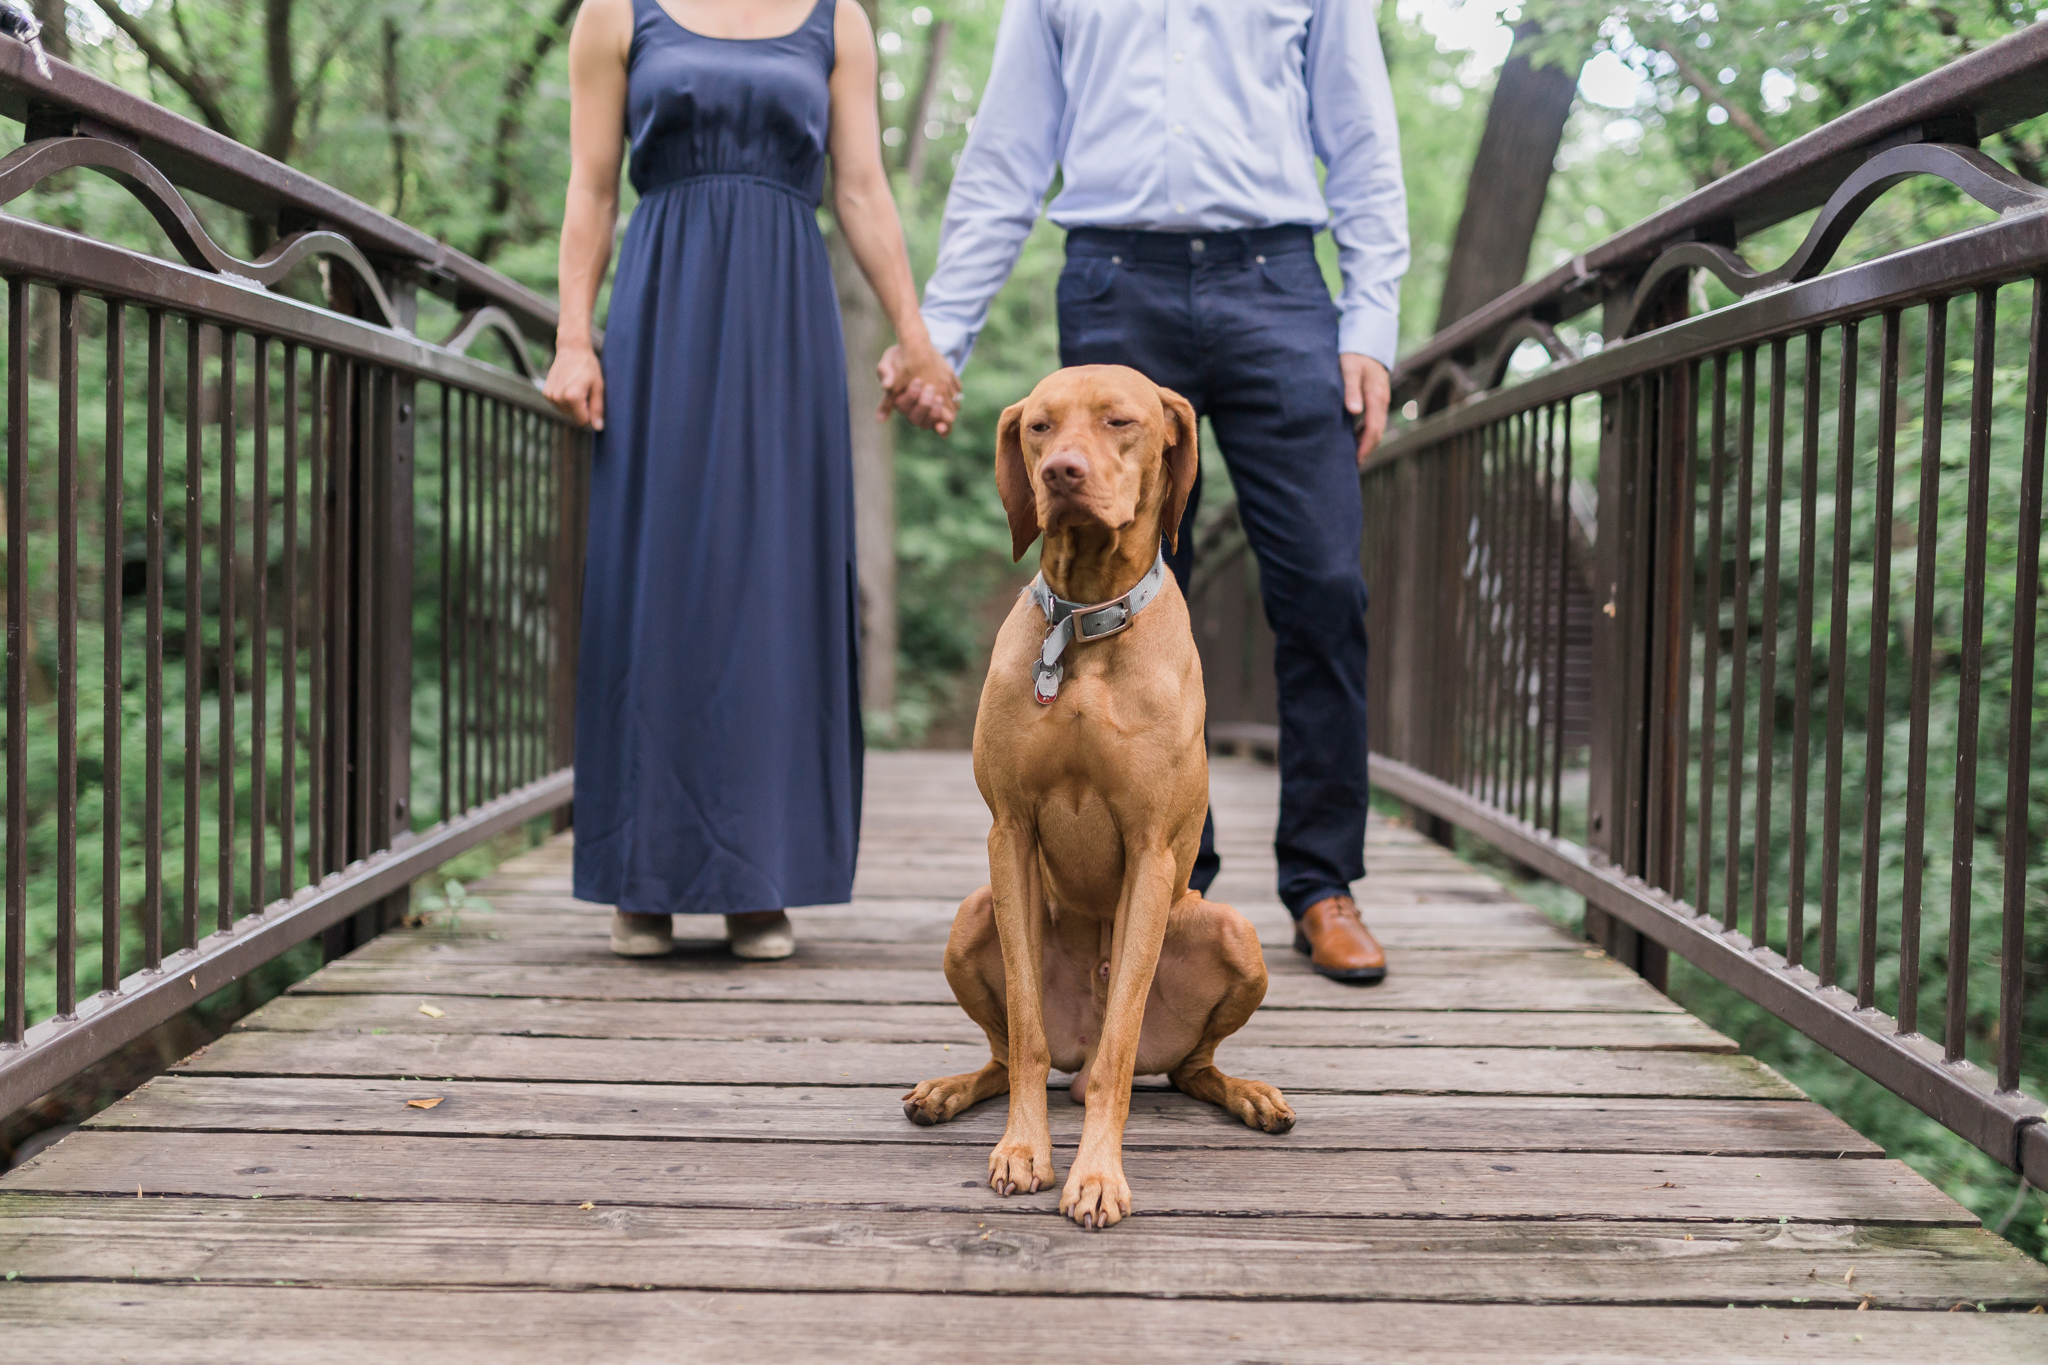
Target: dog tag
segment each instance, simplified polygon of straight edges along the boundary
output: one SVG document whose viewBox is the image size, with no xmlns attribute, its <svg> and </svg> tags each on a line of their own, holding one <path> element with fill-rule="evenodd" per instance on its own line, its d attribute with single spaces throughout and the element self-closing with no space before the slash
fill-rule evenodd
<svg viewBox="0 0 2048 1365">
<path fill-rule="evenodd" d="M 1034 667 L 1034 697 L 1039 704 L 1050 705 L 1056 700 L 1063 670 L 1061 664 L 1055 663 L 1049 665 L 1040 660 Z"/>
</svg>

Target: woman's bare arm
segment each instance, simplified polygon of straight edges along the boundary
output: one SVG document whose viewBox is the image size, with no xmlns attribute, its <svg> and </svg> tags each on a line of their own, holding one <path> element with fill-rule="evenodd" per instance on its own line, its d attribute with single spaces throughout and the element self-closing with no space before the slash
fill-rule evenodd
<svg viewBox="0 0 2048 1365">
<path fill-rule="evenodd" d="M 618 207 L 627 84 L 627 62 L 633 23 L 632 0 L 587 0 L 576 18 L 568 47 L 571 100 L 571 167 L 559 253 L 560 316 L 555 355 L 544 390 L 547 398 L 574 421 L 603 429 L 604 401 L 602 370 L 590 340 L 594 306 L 609 262 Z"/>
<path fill-rule="evenodd" d="M 837 0 L 835 15 L 836 61 L 830 80 L 831 102 L 830 151 L 832 155 L 835 215 L 853 255 L 892 321 L 899 343 L 894 352 L 899 386 L 918 381 L 942 399 L 943 415 L 936 429 L 948 431 L 959 391 L 957 376 L 932 346 L 921 317 L 901 225 L 882 158 L 876 88 L 878 67 L 873 33 L 857 0 Z M 886 417 L 892 406 L 885 398 L 877 417 Z"/>
</svg>

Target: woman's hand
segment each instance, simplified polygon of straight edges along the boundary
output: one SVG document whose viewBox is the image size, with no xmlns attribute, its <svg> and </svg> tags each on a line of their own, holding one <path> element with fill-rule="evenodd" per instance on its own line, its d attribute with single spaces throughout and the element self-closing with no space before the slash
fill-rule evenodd
<svg viewBox="0 0 2048 1365">
<path fill-rule="evenodd" d="M 604 383 L 601 365 L 594 351 L 586 345 L 559 347 L 544 386 L 544 396 L 574 422 L 601 432 L 604 426 Z"/>
<path fill-rule="evenodd" d="M 951 367 L 927 340 L 920 339 L 891 346 L 881 359 L 876 370 L 885 394 L 876 412 L 877 421 L 886 421 L 892 411 L 900 411 L 914 424 L 947 435 L 957 412 L 961 384 Z"/>
</svg>

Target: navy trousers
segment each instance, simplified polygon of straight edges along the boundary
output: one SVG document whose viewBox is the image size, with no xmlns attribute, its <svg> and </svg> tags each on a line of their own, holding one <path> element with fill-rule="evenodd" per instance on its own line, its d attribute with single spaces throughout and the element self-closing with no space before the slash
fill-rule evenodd
<svg viewBox="0 0 2048 1365">
<path fill-rule="evenodd" d="M 1212 424 L 1236 491 L 1241 519 L 1258 564 L 1262 605 L 1275 637 L 1280 733 L 1281 810 L 1275 846 L 1280 898 L 1294 916 L 1364 875 L 1363 848 L 1368 803 L 1366 586 L 1359 567 L 1362 518 L 1354 439 L 1343 399 L 1338 350 L 1338 314 L 1314 255 L 1311 231 L 1304 226 L 1188 234 L 1074 229 L 1057 293 L 1062 364 L 1126 364 L 1185 397 Z M 1170 565 L 1186 592 L 1200 484 L 1197 480 Z M 1207 823 L 1192 885 L 1205 890 L 1218 870 L 1212 822 Z"/>
</svg>

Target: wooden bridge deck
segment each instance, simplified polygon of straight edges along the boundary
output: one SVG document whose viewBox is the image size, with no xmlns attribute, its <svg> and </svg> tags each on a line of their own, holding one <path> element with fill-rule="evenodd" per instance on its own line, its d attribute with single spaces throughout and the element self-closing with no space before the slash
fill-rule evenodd
<svg viewBox="0 0 2048 1365">
<path fill-rule="evenodd" d="M 962 754 L 872 756 L 861 870 L 853 905 L 798 913 L 800 952 L 784 964 L 737 964 L 706 940 L 658 962 L 612 959 L 601 916 L 569 899 L 565 842 L 522 857 L 479 888 L 494 909 L 386 937 L 322 972 L 0 1182 L 0 1333 L 9 1359 L 507 1361 L 868 1360 L 952 1362 L 1111 1352 L 1142 1360 L 1622 1360 L 1658 1357 L 1885 1361 L 2048 1359 L 2048 1317 L 2017 1313 L 2048 1298 L 2048 1272 L 1670 1001 L 1406 829 L 1374 824 L 1366 912 L 1393 954 L 1390 979 L 1377 989 L 1337 986 L 1306 971 L 1271 892 L 1274 775 L 1245 761 L 1219 761 L 1214 786 L 1227 872 L 1216 890 L 1259 923 L 1273 972 L 1267 1006 L 1221 1056 L 1226 1067 L 1280 1084 L 1302 1117 L 1293 1133 L 1274 1139 L 1149 1082 L 1134 1103 L 1126 1154 L 1137 1216 L 1108 1234 L 1086 1234 L 1058 1217 L 1056 1191 L 1002 1201 L 982 1183 L 1002 1103 L 933 1130 L 907 1124 L 896 1099 L 911 1082 L 978 1063 L 984 1041 L 953 1004 L 938 962 L 954 902 L 985 877 L 985 817 Z M 1054 1102 L 1061 1174 L 1079 1133 L 1080 1110 Z"/>
</svg>

